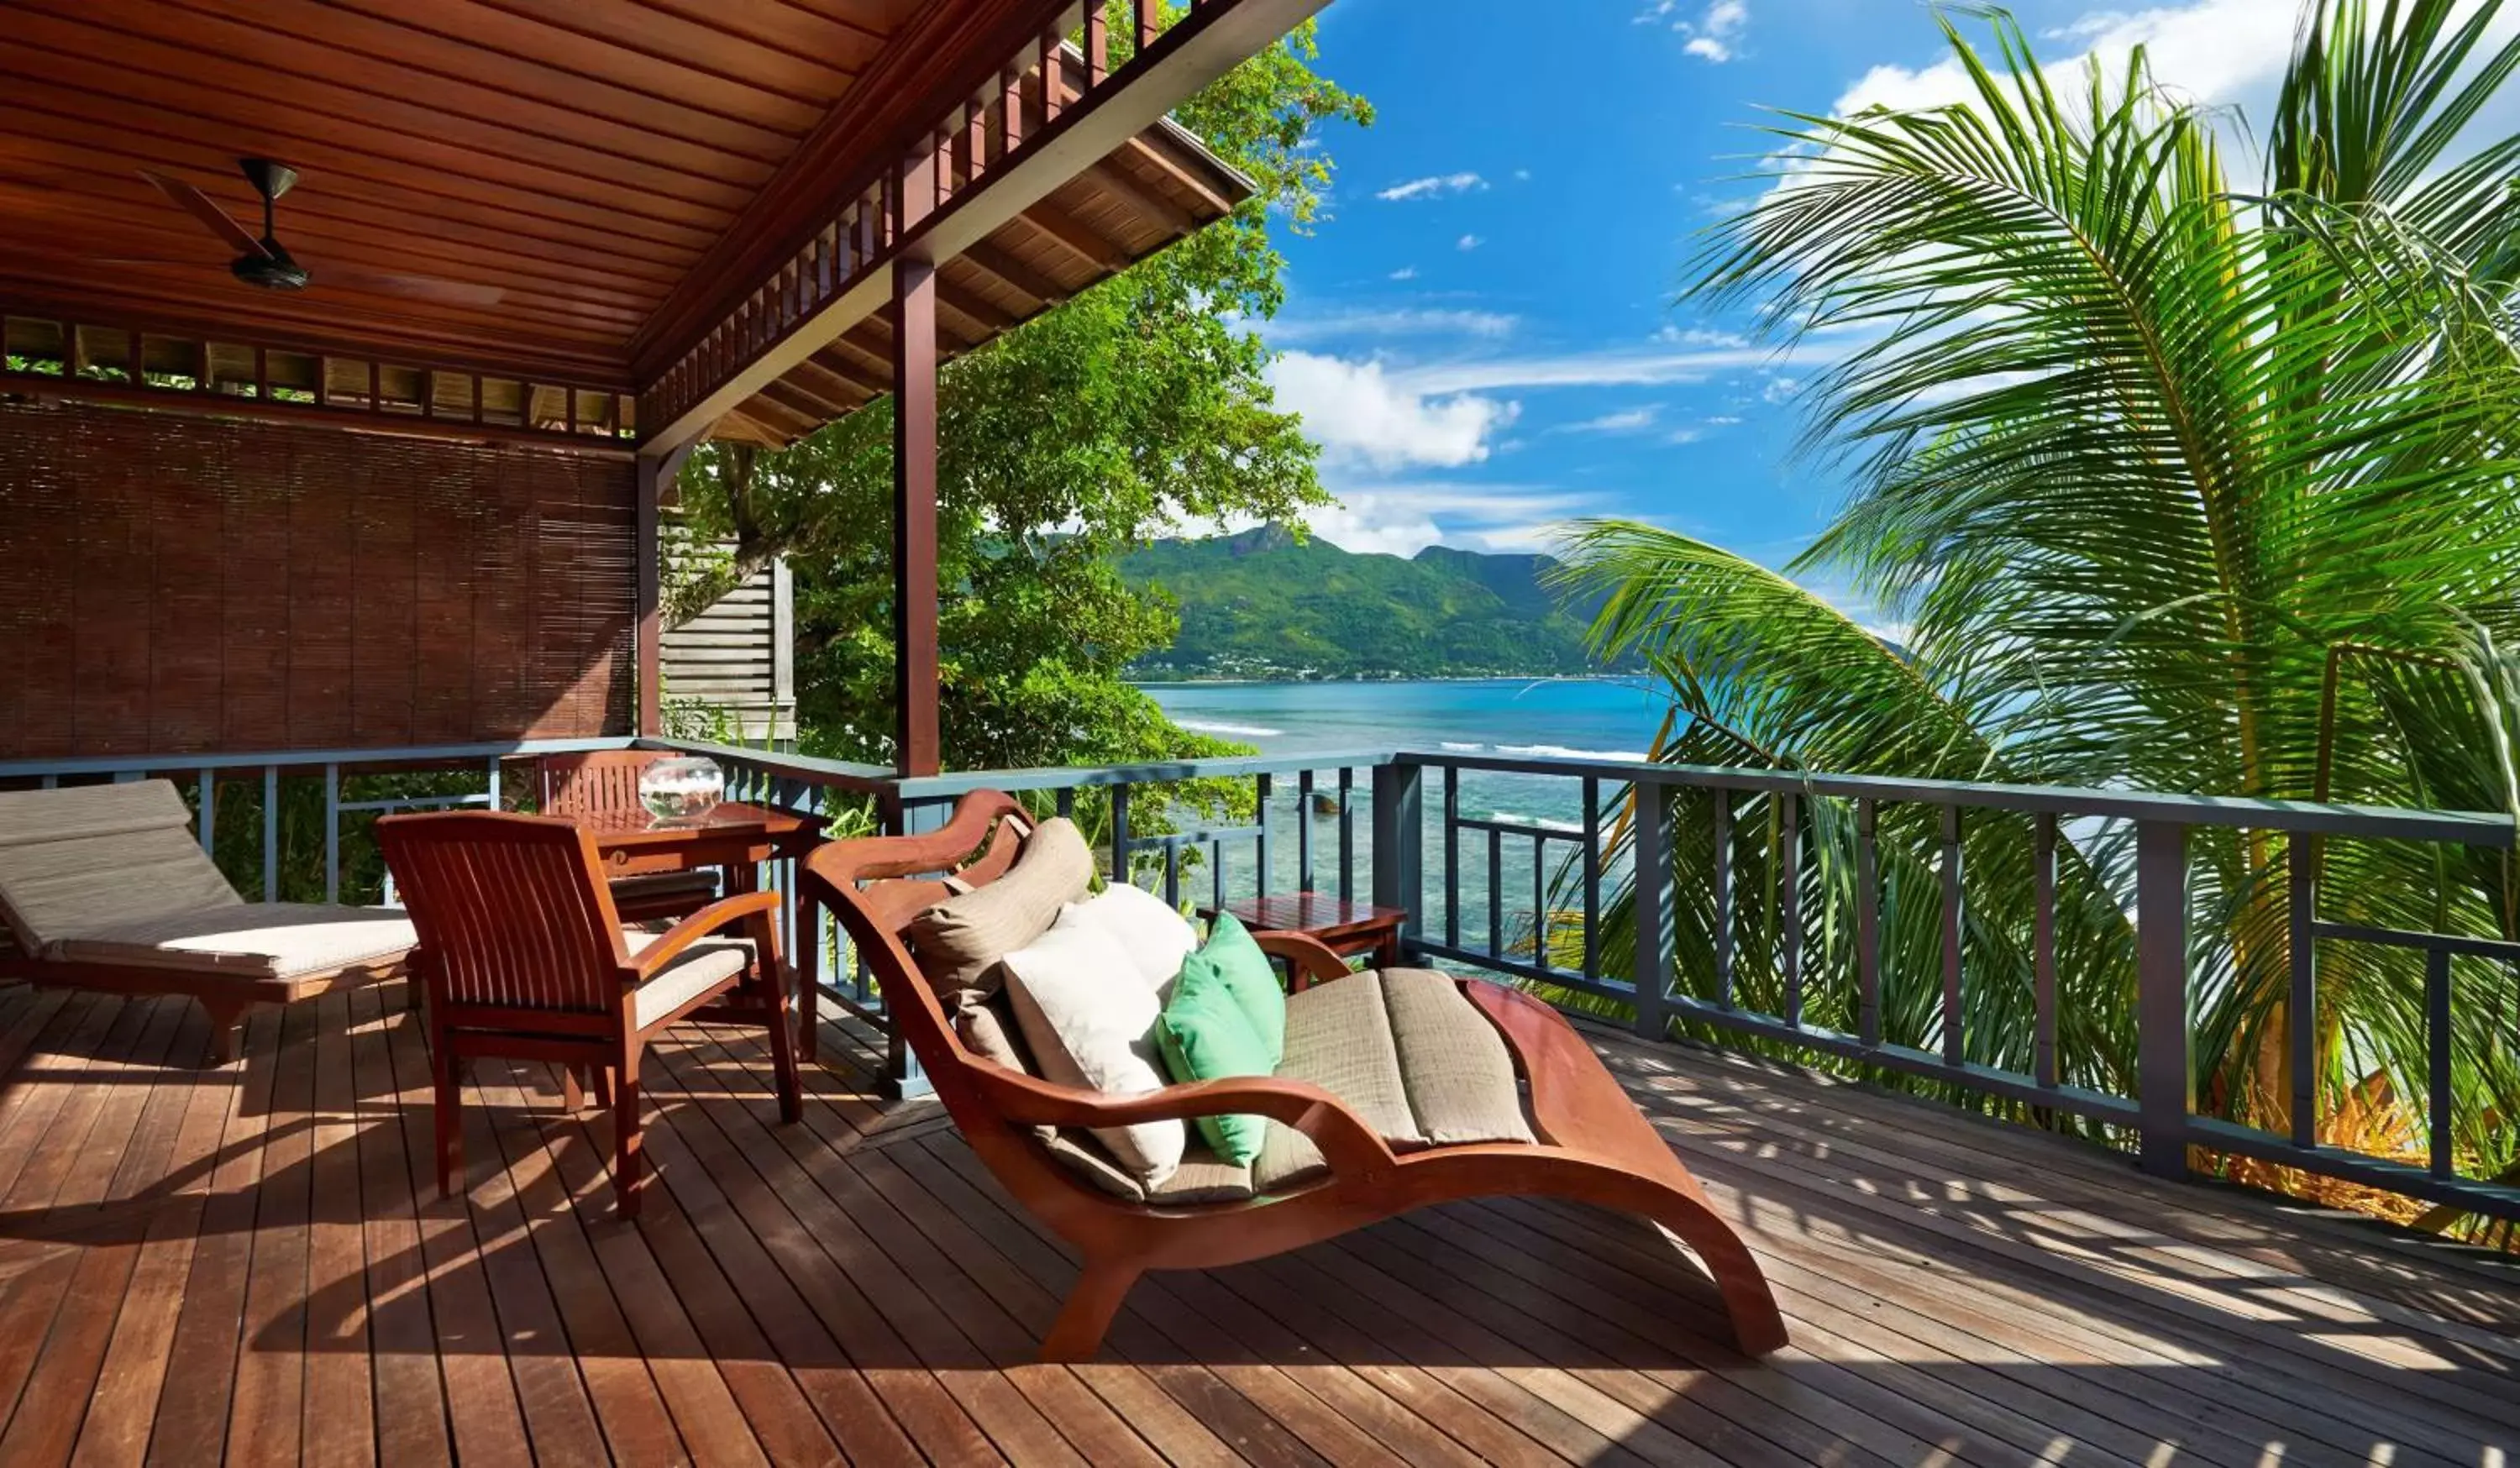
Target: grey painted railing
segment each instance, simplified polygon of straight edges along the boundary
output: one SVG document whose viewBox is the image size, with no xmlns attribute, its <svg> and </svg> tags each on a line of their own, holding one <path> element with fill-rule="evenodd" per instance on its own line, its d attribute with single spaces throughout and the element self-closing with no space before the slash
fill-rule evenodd
<svg viewBox="0 0 2520 1468">
<path fill-rule="evenodd" d="M 1423 959 L 1543 984 L 1614 1005 L 1652 1040 L 1683 1024 L 1751 1038 L 1786 1051 L 1876 1067 L 2125 1129 L 2148 1171 L 2182 1176 L 2194 1145 L 2501 1216 L 2520 1217 L 2520 1189 L 2459 1175 L 2452 1145 L 2452 957 L 2520 965 L 2520 944 L 2498 938 L 2362 926 L 2321 916 L 2313 843 L 2332 837 L 2509 850 L 2514 823 L 2492 815 L 1439 751 L 1378 750 L 899 778 L 879 767 L 686 740 L 640 743 L 713 756 L 729 771 L 731 796 L 793 808 L 842 829 L 931 829 L 968 790 L 1002 788 L 1085 821 L 1112 874 L 1210 905 L 1259 891 L 1330 891 L 1407 912 L 1406 946 Z M 2424 954 L 2428 1159 L 2419 1166 L 2319 1143 L 2316 1133 L 2315 1031 L 2296 1021 L 2286 1037 L 2294 1080 L 2289 1133 L 2269 1133 L 2195 1112 L 2189 996 L 2190 837 L 2205 828 L 2248 831 L 2289 844 L 2290 1015 L 2316 1015 L 2320 944 L 2376 944 Z M 203 847 L 217 849 L 223 786 L 259 783 L 262 893 L 280 893 L 280 793 L 290 780 L 322 780 L 327 894 L 341 892 L 345 824 L 377 811 L 504 803 L 503 763 L 635 741 L 606 739 L 0 763 L 0 786 L 168 774 L 191 783 Z M 2134 1081 L 2123 1094 L 2060 1082 L 2055 867 L 2061 834 L 2099 821 L 2133 825 L 2130 901 L 2135 929 Z M 1971 912 L 1960 833 L 1992 813 L 2027 825 L 2032 853 L 2034 1047 L 2024 1070 L 1972 1059 L 1963 1016 L 1971 982 L 1958 939 Z M 1933 874 L 1940 942 L 1938 1045 L 1901 1045 L 1884 1037 L 1879 826 L 1883 812 L 1904 807 L 1935 812 L 1941 837 Z M 1734 891 L 1732 824 L 1737 801 L 1765 798 L 1776 830 L 1794 843 L 1824 802 L 1853 813 L 1856 898 L 1852 964 L 1805 966 L 1801 847 L 1787 844 L 1773 892 Z M 839 1002 L 882 1026 L 883 1001 L 825 915 L 802 900 L 792 862 L 775 862 L 763 884 L 788 896 L 783 921 L 797 960 Z M 1680 792 L 1708 796 L 1713 927 L 1710 973 L 1680 972 L 1673 807 Z M 1772 1013 L 1742 1003 L 1733 973 L 1741 923 L 1756 917 L 1780 939 L 1781 1004 Z M 1561 786 L 1578 820 L 1556 822 L 1500 812 L 1463 791 L 1502 777 Z M 344 780 L 429 772 L 476 775 L 462 790 L 364 796 Z M 1853 1030 L 1813 1023 L 1808 987 L 1851 965 Z M 1635 877 L 1628 960 L 1615 963 L 1602 941 L 1605 893 Z M 1248 782 L 1247 817 L 1181 796 L 1189 781 Z"/>
</svg>

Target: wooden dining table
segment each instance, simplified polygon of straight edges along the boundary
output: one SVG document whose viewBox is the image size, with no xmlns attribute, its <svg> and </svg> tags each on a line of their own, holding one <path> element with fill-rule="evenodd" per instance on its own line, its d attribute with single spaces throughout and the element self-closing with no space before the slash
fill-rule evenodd
<svg viewBox="0 0 2520 1468">
<path fill-rule="evenodd" d="M 820 822 L 806 815 L 742 802 L 722 802 L 701 816 L 661 821 L 642 809 L 587 812 L 570 818 L 593 836 L 608 877 L 717 867 L 724 870 L 727 896 L 759 890 L 761 863 L 777 858 L 802 855 L 820 835 Z M 815 1056 L 819 1019 L 812 945 L 803 945 L 801 952 L 785 956 L 795 976 L 795 1018 L 802 1056 Z"/>
<path fill-rule="evenodd" d="M 760 864 L 777 857 L 796 854 L 812 835 L 815 822 L 805 815 L 741 802 L 722 802 L 701 816 L 660 821 L 643 810 L 590 812 L 572 818 L 594 837 L 608 876 L 614 877 L 715 867 L 725 869 L 728 895 L 757 890 Z"/>
</svg>

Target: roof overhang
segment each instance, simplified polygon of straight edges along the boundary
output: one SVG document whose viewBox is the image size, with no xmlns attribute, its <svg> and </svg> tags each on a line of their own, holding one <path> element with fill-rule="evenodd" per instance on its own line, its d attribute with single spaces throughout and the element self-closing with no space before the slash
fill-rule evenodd
<svg viewBox="0 0 2520 1468">
<path fill-rule="evenodd" d="M 11 353 L 35 360 L 39 390 L 318 417 L 347 414 L 411 432 L 483 430 L 664 450 L 712 430 L 780 443 L 888 389 L 888 339 L 878 316 L 896 259 L 939 263 L 942 347 L 966 351 L 1233 208 L 1250 188 L 1163 113 L 1318 9 L 1324 0 L 1201 0 L 1166 28 L 1105 38 L 1100 8 L 1036 0 L 845 0 L 727 8 L 705 0 L 627 0 L 596 9 L 546 0 L 274 4 L 246 17 L 216 0 L 14 0 L 0 68 L 0 307 Z M 303 292 L 263 290 L 230 278 L 226 245 L 141 177 L 153 171 L 196 188 L 255 234 L 261 206 L 234 166 L 242 156 L 281 157 L 304 175 L 279 205 L 276 234 L 316 275 Z M 902 218 L 901 178 L 931 167 L 943 200 L 923 218 Z"/>
</svg>

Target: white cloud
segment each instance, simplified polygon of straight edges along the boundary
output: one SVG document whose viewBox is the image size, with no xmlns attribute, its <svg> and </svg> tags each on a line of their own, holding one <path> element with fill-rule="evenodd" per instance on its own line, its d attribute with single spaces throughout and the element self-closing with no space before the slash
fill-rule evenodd
<svg viewBox="0 0 2520 1468">
<path fill-rule="evenodd" d="M 1633 432 L 1649 426 L 1657 420 L 1659 405 L 1646 405 L 1638 408 L 1607 413 L 1592 419 L 1561 425 L 1560 431 L 1612 433 Z"/>
<path fill-rule="evenodd" d="M 1419 177 L 1391 186 L 1377 192 L 1374 198 L 1387 201 L 1403 201 L 1488 189 L 1488 183 L 1476 172 L 1461 171 L 1449 174 Z"/>
<path fill-rule="evenodd" d="M 2087 57 L 2096 57 L 2108 71 L 2118 72 L 2135 46 L 2144 46 L 2158 81 L 2207 103 L 2238 101 L 2278 77 L 2288 59 L 2301 12 L 2298 0 L 2198 0 L 2189 5 L 2157 7 L 2133 12 L 2095 11 L 2052 33 L 2084 44 L 2082 52 L 2046 68 L 2060 85 L 2078 76 Z M 1945 58 L 1921 68 L 1876 66 L 1836 100 L 1833 111 L 1843 115 L 1873 106 L 1904 110 L 1948 105 L 1973 96 L 1974 89 L 1957 59 Z"/>
<path fill-rule="evenodd" d="M 1704 436 L 1702 430 L 1693 426 L 1685 426 L 1674 430 L 1665 436 L 1665 443 L 1677 446 L 1687 445 L 1696 442 Z"/>
<path fill-rule="evenodd" d="M 1332 473 L 1328 484 L 1338 503 L 1307 513 L 1312 534 L 1350 553 L 1411 556 L 1432 544 L 1494 552 L 1545 551 L 1570 518 L 1603 509 L 1600 496 L 1565 492 L 1550 486 L 1468 481 L 1362 479 L 1347 483 Z M 1218 528 L 1233 531 L 1250 527 L 1247 519 L 1230 519 Z"/>
<path fill-rule="evenodd" d="M 1400 308 L 1379 310 L 1350 309 L 1318 316 L 1293 315 L 1263 326 L 1261 334 L 1273 343 L 1281 343 L 1365 336 L 1428 335 L 1456 335 L 1493 339 L 1512 334 L 1520 319 L 1512 315 L 1479 310 Z"/>
<path fill-rule="evenodd" d="M 1806 340 L 1775 346 L 1749 344 L 1659 352 L 1615 351 L 1462 360 L 1412 369 L 1398 376 L 1413 389 L 1426 393 L 1452 393 L 1528 387 L 1645 385 L 1702 379 L 1723 372 L 1782 368 L 1798 364 L 1825 364 L 1852 350 L 1856 342 Z"/>
<path fill-rule="evenodd" d="M 1519 167 L 1512 170 L 1511 177 L 1515 182 L 1527 182 L 1532 178 L 1531 170 Z"/>
<path fill-rule="evenodd" d="M 1310 514 L 1313 533 L 1347 551 L 1412 556 L 1430 544 L 1492 552 L 1544 551 L 1569 518 L 1598 508 L 1597 499 L 1539 486 L 1479 484 L 1474 482 L 1365 483 L 1332 486 L 1340 504 Z"/>
<path fill-rule="evenodd" d="M 1790 401 L 1799 391 L 1804 383 L 1796 378 L 1779 376 L 1771 378 L 1763 388 L 1762 396 L 1769 404 L 1780 404 Z"/>
<path fill-rule="evenodd" d="M 1750 344 L 1750 338 L 1737 333 L 1697 329 L 1683 329 L 1666 324 L 1654 334 L 1655 340 L 1698 347 L 1742 347 Z"/>
<path fill-rule="evenodd" d="M 1418 273 L 1418 268 L 1413 265 L 1402 267 L 1389 273 L 1387 279 L 1396 282 L 1405 282 L 1416 279 Z"/>
<path fill-rule="evenodd" d="M 1482 238 L 1473 234 L 1462 234 L 1457 242 L 1457 248 L 1462 251 L 1469 251 L 1478 248 L 1484 242 Z"/>
<path fill-rule="evenodd" d="M 1492 452 L 1491 436 L 1514 420 L 1519 405 L 1468 392 L 1430 393 L 1387 373 L 1379 360 L 1356 361 L 1299 351 L 1281 353 L 1268 371 L 1280 409 L 1301 415 L 1304 431 L 1321 446 L 1330 462 L 1360 464 L 1384 470 L 1416 465 L 1451 467 L 1482 461 Z"/>
<path fill-rule="evenodd" d="M 1683 48 L 1688 54 L 1718 65 L 1733 59 L 1738 36 L 1748 22 L 1749 12 L 1744 0 L 1714 0 L 1695 23 L 1684 21 L 1675 23 L 1675 28 L 1690 37 Z"/>
</svg>

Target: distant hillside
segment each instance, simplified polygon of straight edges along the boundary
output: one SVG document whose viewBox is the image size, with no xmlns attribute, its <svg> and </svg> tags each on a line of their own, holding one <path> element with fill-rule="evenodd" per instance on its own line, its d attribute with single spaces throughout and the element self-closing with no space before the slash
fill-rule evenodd
<svg viewBox="0 0 2520 1468">
<path fill-rule="evenodd" d="M 1182 629 L 1173 651 L 1142 660 L 1133 671 L 1144 677 L 1343 678 L 1574 675 L 1598 671 L 1585 656 L 1584 634 L 1594 607 L 1560 608 L 1540 580 L 1553 560 L 1539 555 L 1490 555 L 1430 546 L 1412 559 L 1384 554 L 1352 554 L 1316 537 L 1299 544 L 1285 528 L 1271 526 L 1208 540 L 1157 542 L 1124 556 L 1117 567 L 1130 584 L 1162 586 L 1181 602 Z"/>
</svg>

